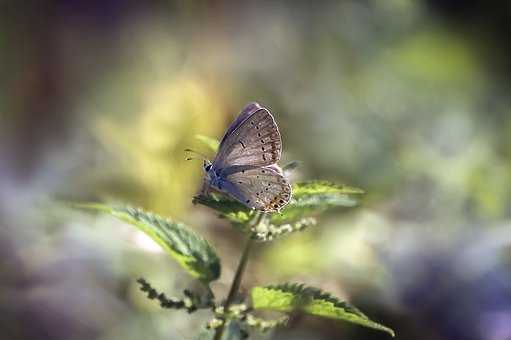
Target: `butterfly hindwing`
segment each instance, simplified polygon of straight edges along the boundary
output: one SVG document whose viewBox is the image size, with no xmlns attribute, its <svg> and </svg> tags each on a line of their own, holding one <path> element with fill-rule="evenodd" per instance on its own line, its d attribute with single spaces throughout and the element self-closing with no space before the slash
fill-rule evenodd
<svg viewBox="0 0 511 340">
<path fill-rule="evenodd" d="M 264 211 L 278 211 L 289 202 L 291 195 L 291 187 L 289 183 L 278 166 L 273 165 L 268 167 L 252 168 L 233 173 L 227 176 L 226 180 L 234 187 L 230 191 L 235 191 L 237 195 L 231 195 L 249 207 Z"/>
<path fill-rule="evenodd" d="M 242 116 L 245 112 L 246 118 L 240 122 L 238 120 L 233 123 L 226 134 L 223 139 L 218 153 L 213 163 L 213 167 L 218 169 L 230 166 L 237 165 L 265 166 L 273 164 L 280 160 L 282 145 L 281 137 L 277 126 L 274 119 L 268 110 L 255 104 L 249 104 L 246 109 L 242 111 Z M 253 105 L 248 109 L 249 105 Z"/>
</svg>

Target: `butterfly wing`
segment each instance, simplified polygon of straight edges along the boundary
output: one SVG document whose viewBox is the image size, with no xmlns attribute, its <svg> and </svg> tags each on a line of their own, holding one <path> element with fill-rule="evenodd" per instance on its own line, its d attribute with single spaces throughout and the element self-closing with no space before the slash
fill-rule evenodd
<svg viewBox="0 0 511 340">
<path fill-rule="evenodd" d="M 252 168 L 233 173 L 228 175 L 223 183 L 223 190 L 233 197 L 249 207 L 268 212 L 273 211 L 278 211 L 288 203 L 291 197 L 291 187 L 289 183 L 282 173 L 281 169 L 275 165 L 266 167 Z"/>
<path fill-rule="evenodd" d="M 256 103 L 251 103 L 246 107 L 235 121 L 228 129 L 220 144 L 219 151 L 213 163 L 213 168 L 218 169 L 224 169 L 231 166 L 239 166 L 248 165 L 256 167 L 268 166 L 275 163 L 280 160 L 282 145 L 281 137 L 277 126 L 273 117 L 269 111 Z"/>
<path fill-rule="evenodd" d="M 253 102 L 246 105 L 238 116 L 235 120 L 229 127 L 225 133 L 220 143 L 220 148 L 219 146 L 220 150 L 226 139 L 236 128 L 240 126 L 240 124 L 257 111 L 262 108 L 258 103 L 254 102 Z"/>
<path fill-rule="evenodd" d="M 211 185 L 231 196 L 249 207 L 264 211 L 275 211 L 280 209 L 288 203 L 291 197 L 291 187 L 283 175 L 281 169 L 275 163 L 280 160 L 282 145 L 280 133 L 273 117 L 269 111 L 256 103 L 251 103 L 244 108 L 238 117 L 228 129 L 221 142 L 218 153 L 212 165 L 210 172 L 215 180 L 212 181 Z"/>
</svg>

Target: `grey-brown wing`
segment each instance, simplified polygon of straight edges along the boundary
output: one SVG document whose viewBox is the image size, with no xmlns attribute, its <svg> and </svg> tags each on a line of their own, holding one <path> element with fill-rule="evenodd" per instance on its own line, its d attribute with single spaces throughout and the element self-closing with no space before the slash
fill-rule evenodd
<svg viewBox="0 0 511 340">
<path fill-rule="evenodd" d="M 273 164 L 279 161 L 281 156 L 282 144 L 280 133 L 273 117 L 267 109 L 260 107 L 228 134 L 224 137 L 219 151 L 213 163 L 213 168 L 220 169 L 235 165 L 266 166 Z"/>
<path fill-rule="evenodd" d="M 238 197 L 234 197 L 249 207 L 264 211 L 278 211 L 288 203 L 291 198 L 292 193 L 290 184 L 283 175 L 281 169 L 275 165 L 271 165 L 273 166 L 248 169 L 230 174 L 226 178 L 237 190 L 230 190 L 237 193 Z"/>
</svg>

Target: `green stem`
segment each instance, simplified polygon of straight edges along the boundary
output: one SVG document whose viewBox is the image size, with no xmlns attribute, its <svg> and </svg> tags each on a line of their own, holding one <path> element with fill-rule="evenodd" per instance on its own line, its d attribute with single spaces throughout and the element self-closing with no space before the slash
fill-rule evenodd
<svg viewBox="0 0 511 340">
<path fill-rule="evenodd" d="M 243 251 L 233 280 L 224 306 L 224 311 L 227 312 L 229 307 L 233 302 L 235 297 L 239 290 L 244 272 L 248 262 L 250 251 L 254 243 L 254 239 L 251 237 L 249 237 L 246 243 Z M 264 215 L 262 212 L 257 212 L 253 220 L 255 222 L 251 224 L 250 231 L 259 225 L 263 219 Z M 226 319 L 224 323 L 216 329 L 215 333 L 214 340 L 221 340 L 224 331 Z"/>
</svg>

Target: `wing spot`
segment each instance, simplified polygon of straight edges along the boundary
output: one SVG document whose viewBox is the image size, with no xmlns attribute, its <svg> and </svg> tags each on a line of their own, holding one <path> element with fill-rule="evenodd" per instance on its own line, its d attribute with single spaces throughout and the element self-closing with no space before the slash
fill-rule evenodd
<svg viewBox="0 0 511 340">
<path fill-rule="evenodd" d="M 250 204 L 250 200 L 249 200 L 244 201 L 248 204 L 249 202 Z"/>
<path fill-rule="evenodd" d="M 261 137 L 261 133 L 258 133 L 258 137 Z"/>
<path fill-rule="evenodd" d="M 243 182 L 239 181 L 238 180 L 238 184 L 243 184 Z"/>
<path fill-rule="evenodd" d="M 240 171 L 244 174 L 245 172 L 245 170 Z"/>
<path fill-rule="evenodd" d="M 266 160 L 265 153 L 264 155 L 263 153 L 262 157 L 265 162 Z"/>
<path fill-rule="evenodd" d="M 274 204 L 274 208 L 278 208 L 278 205 L 276 204 Z"/>
<path fill-rule="evenodd" d="M 264 150 L 265 152 L 265 148 L 264 147 L 261 148 L 263 152 Z"/>
<path fill-rule="evenodd" d="M 256 126 L 256 129 L 259 130 L 259 126 Z"/>
<path fill-rule="evenodd" d="M 262 173 L 265 173 L 265 170 L 261 170 Z"/>
<path fill-rule="evenodd" d="M 263 138 L 262 140 L 261 138 L 261 143 L 264 144 L 265 143 Z"/>
<path fill-rule="evenodd" d="M 282 200 L 282 199 L 278 202 L 282 204 L 285 202 Z"/>
</svg>

